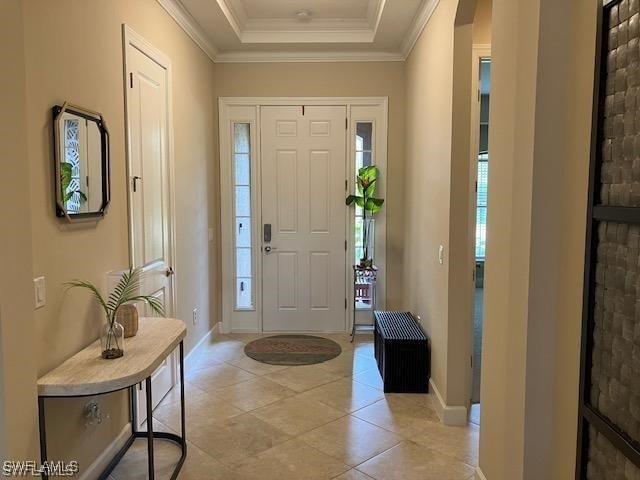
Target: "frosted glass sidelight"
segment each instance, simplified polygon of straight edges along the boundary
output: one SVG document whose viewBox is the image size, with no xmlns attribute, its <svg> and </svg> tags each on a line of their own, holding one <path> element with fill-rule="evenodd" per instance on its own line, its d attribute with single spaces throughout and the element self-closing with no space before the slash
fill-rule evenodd
<svg viewBox="0 0 640 480">
<path fill-rule="evenodd" d="M 251 248 L 251 219 L 248 217 L 236 217 L 236 227 L 235 229 L 236 247 L 240 247 Z"/>
<path fill-rule="evenodd" d="M 235 253 L 236 309 L 254 309 L 253 291 L 253 257 L 254 251 L 252 247 L 252 212 L 251 203 L 252 199 L 251 176 L 251 156 L 250 123 L 235 123 L 233 127 L 234 140 L 232 157 L 234 176 L 234 202 L 235 208 L 234 229 Z"/>
<path fill-rule="evenodd" d="M 235 189 L 236 202 L 235 203 L 235 211 L 236 217 L 251 217 L 251 210 L 250 201 L 251 203 L 250 186 L 236 186 Z"/>
<path fill-rule="evenodd" d="M 250 138 L 249 131 L 250 125 L 247 123 L 235 123 L 234 126 L 234 153 L 243 153 L 247 154 L 250 153 Z"/>
<path fill-rule="evenodd" d="M 252 290 L 252 278 L 237 278 L 236 283 L 236 308 L 241 309 L 253 309 Z"/>
<path fill-rule="evenodd" d="M 249 154 L 235 154 L 235 185 L 243 185 L 250 186 L 251 183 L 250 178 L 250 158 Z"/>
<path fill-rule="evenodd" d="M 251 258 L 251 254 L 252 252 L 250 248 L 236 248 L 236 277 L 252 277 Z"/>
</svg>

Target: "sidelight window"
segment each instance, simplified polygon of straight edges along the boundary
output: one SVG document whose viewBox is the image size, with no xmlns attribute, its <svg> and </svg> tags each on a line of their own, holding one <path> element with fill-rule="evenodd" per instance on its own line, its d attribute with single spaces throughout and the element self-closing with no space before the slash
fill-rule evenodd
<svg viewBox="0 0 640 480">
<path fill-rule="evenodd" d="M 371 166 L 373 163 L 373 122 L 356 122 L 355 150 L 355 169 L 354 176 L 357 176 L 359 169 L 365 166 Z M 355 247 L 354 258 L 355 263 L 358 264 L 363 255 L 363 212 L 362 208 L 356 205 L 355 210 L 355 233 L 354 243 Z M 375 259 L 374 252 L 374 248 L 369 249 L 371 257 Z M 373 247 L 373 242 L 369 242 L 370 247 Z"/>
<path fill-rule="evenodd" d="M 254 283 L 254 272 L 252 242 L 252 205 L 250 123 L 234 123 L 233 130 L 234 143 L 233 148 L 234 198 L 235 233 L 234 237 L 235 251 L 235 282 L 236 286 L 235 303 L 235 309 L 254 309 L 253 287 Z"/>
</svg>

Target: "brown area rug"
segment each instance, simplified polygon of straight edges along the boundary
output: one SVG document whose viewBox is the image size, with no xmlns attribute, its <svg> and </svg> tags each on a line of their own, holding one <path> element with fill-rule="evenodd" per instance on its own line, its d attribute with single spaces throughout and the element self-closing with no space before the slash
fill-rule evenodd
<svg viewBox="0 0 640 480">
<path fill-rule="evenodd" d="M 321 337 L 306 335 L 276 335 L 255 340 L 247 344 L 244 350 L 246 355 L 260 362 L 269 364 L 290 366 L 315 364 L 324 362 L 340 355 L 341 349 L 340 345 L 332 340 Z"/>
</svg>

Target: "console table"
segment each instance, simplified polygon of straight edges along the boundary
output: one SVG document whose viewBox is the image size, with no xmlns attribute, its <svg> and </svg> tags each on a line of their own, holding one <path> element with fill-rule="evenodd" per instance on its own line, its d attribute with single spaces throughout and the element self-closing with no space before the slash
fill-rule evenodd
<svg viewBox="0 0 640 480">
<path fill-rule="evenodd" d="M 106 360 L 101 357 L 101 348 L 99 339 L 67 360 L 59 366 L 38 379 L 38 398 L 41 463 L 45 463 L 47 459 L 47 451 L 45 421 L 45 399 L 51 397 L 80 397 L 104 394 L 129 389 L 130 401 L 130 418 L 132 429 L 130 437 L 113 459 L 99 478 L 105 480 L 137 438 L 146 438 L 148 447 L 148 479 L 154 480 L 154 438 L 158 438 L 173 441 L 181 448 L 182 453 L 170 479 L 176 479 L 186 457 L 187 447 L 185 432 L 184 378 L 184 350 L 183 341 L 186 334 L 185 324 L 181 320 L 170 318 L 140 318 L 138 335 L 124 339 L 124 357 Z M 151 376 L 169 354 L 179 346 L 181 419 L 181 436 L 171 433 L 153 431 Z M 146 387 L 147 431 L 137 431 L 137 410 L 135 398 L 135 386 L 144 380 Z M 47 479 L 49 475 L 43 474 L 42 478 Z"/>
</svg>

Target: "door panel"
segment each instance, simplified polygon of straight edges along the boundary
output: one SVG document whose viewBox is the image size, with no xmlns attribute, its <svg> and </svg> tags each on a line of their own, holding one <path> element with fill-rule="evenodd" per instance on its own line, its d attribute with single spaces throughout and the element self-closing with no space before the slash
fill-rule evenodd
<svg viewBox="0 0 640 480">
<path fill-rule="evenodd" d="M 263 245 L 263 331 L 328 331 L 345 329 L 346 214 L 345 197 L 346 160 L 346 132 L 345 128 L 346 108 L 342 106 L 323 106 L 305 107 L 304 116 L 300 106 L 262 107 L 261 115 L 262 129 L 261 141 L 262 163 L 262 223 L 272 225 L 272 240 Z"/>
<path fill-rule="evenodd" d="M 170 194 L 168 146 L 168 74 L 167 70 L 136 48 L 128 44 L 126 53 L 129 82 L 126 87 L 127 105 L 127 124 L 129 135 L 129 156 L 130 178 L 129 189 L 131 224 L 131 245 L 132 265 L 143 269 L 144 275 L 140 293 L 154 296 L 162 301 L 169 316 L 173 313 L 173 270 L 171 266 L 171 247 Z M 154 408 L 172 387 L 175 380 L 175 352 L 152 374 L 153 402 Z M 138 419 L 141 424 L 146 418 L 146 408 L 143 383 L 138 391 Z M 138 305 L 139 311 L 150 317 L 152 313 L 147 305 Z"/>
</svg>

